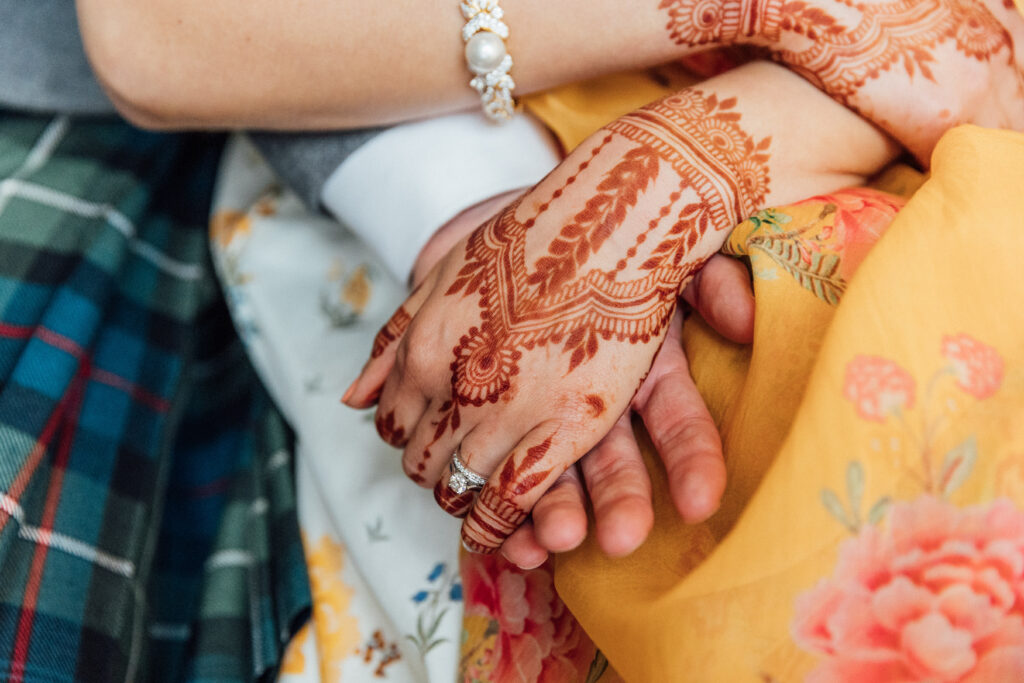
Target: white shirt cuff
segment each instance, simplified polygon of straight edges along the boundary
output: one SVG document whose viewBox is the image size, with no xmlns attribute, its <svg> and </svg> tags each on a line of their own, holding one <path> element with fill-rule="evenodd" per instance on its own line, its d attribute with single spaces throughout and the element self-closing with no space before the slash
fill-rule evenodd
<svg viewBox="0 0 1024 683">
<path fill-rule="evenodd" d="M 324 207 L 372 248 L 401 283 L 406 280 L 419 253 L 432 234 L 465 209 L 500 193 L 535 184 L 561 160 L 557 145 L 545 128 L 528 114 L 520 114 L 504 125 L 492 125 L 478 111 L 444 116 L 390 128 L 358 148 L 329 176 L 320 195 Z"/>
</svg>

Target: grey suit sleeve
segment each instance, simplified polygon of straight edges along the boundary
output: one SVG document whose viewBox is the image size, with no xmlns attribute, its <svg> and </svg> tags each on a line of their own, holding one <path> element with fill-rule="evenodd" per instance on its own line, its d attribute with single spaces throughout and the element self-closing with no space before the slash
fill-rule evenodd
<svg viewBox="0 0 1024 683">
<path fill-rule="evenodd" d="M 320 133 L 307 133 L 251 132 L 250 137 L 263 154 L 271 166 L 286 184 L 298 194 L 311 210 L 319 211 L 321 190 L 328 177 L 357 149 L 385 128 L 374 128 Z"/>
</svg>

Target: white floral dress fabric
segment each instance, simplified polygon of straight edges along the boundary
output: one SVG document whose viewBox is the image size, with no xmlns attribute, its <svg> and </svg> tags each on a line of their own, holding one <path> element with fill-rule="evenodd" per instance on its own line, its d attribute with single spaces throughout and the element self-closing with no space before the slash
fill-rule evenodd
<svg viewBox="0 0 1024 683">
<path fill-rule="evenodd" d="M 283 188 L 253 146 L 243 136 L 235 136 L 226 150 L 216 190 L 211 230 L 214 260 L 234 319 L 255 366 L 296 433 L 299 514 L 315 603 L 313 618 L 291 646 L 279 679 L 288 683 L 311 681 L 453 681 L 456 672 L 462 626 L 462 592 L 458 572 L 458 522 L 439 511 L 430 491 L 412 486 L 401 470 L 399 453 L 377 437 L 371 411 L 356 412 L 340 404 L 340 396 L 366 360 L 375 333 L 404 298 L 404 289 L 356 237 L 338 223 L 307 211 L 296 196 Z"/>
</svg>

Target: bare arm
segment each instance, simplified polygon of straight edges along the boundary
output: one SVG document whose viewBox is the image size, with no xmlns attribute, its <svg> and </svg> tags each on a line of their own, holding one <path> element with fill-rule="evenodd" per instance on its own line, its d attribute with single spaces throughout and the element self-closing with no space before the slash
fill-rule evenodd
<svg viewBox="0 0 1024 683">
<path fill-rule="evenodd" d="M 1024 19 L 1003 0 L 806 0 L 798 3 L 781 0 L 645 0 L 627 4 L 619 0 L 507 0 L 506 7 L 519 94 L 611 71 L 660 63 L 718 45 L 749 44 L 769 49 L 775 58 L 898 140 L 926 164 L 933 145 L 946 129 L 962 122 L 1024 130 Z M 305 0 L 301 3 L 180 0 L 77 0 L 85 46 L 102 81 L 123 112 L 137 123 L 154 127 L 193 127 L 346 128 L 429 115 L 473 105 L 475 98 L 461 54 L 460 15 L 453 0 L 417 13 L 414 2 L 372 3 L 349 0 Z"/>
<path fill-rule="evenodd" d="M 345 0 L 305 0 L 297 2 L 222 0 L 77 0 L 84 43 L 99 78 L 122 112 L 138 123 L 152 127 L 256 127 L 294 129 L 352 128 L 426 116 L 476 105 L 478 98 L 468 85 L 471 76 L 464 62 L 460 33 L 463 22 L 457 0 L 384 2 Z M 522 94 L 616 70 L 664 63 L 683 52 L 665 29 L 667 17 L 655 1 L 628 4 L 617 0 L 507 0 L 503 5 L 512 32 L 507 45 L 515 60 L 516 92 Z"/>
</svg>

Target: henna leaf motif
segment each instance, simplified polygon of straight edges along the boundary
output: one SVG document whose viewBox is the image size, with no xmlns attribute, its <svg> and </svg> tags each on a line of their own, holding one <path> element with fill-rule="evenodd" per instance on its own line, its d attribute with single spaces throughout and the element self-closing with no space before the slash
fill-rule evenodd
<svg viewBox="0 0 1024 683">
<path fill-rule="evenodd" d="M 517 466 L 515 457 L 509 458 L 503 468 L 499 478 L 501 490 L 508 492 L 515 496 L 522 495 L 541 483 L 547 478 L 553 468 L 549 468 L 543 471 L 526 474 L 543 459 L 550 447 L 553 437 L 549 436 L 542 443 L 527 449 L 527 454 Z"/>
<path fill-rule="evenodd" d="M 579 268 L 585 264 L 592 253 L 596 253 L 626 218 L 628 208 L 635 206 L 639 196 L 657 178 L 659 158 L 652 148 L 644 146 L 628 151 L 624 157 L 602 180 L 597 189 L 599 193 L 587 202 L 584 209 L 574 216 L 573 222 L 563 227 L 558 236 L 549 246 L 547 255 L 537 260 L 534 272 L 526 277 L 527 284 L 537 287 L 537 296 L 544 296 L 575 280 Z"/>
<path fill-rule="evenodd" d="M 442 407 L 435 440 L 459 427 L 458 406 L 493 404 L 514 388 L 520 354 L 548 344 L 559 345 L 568 360 L 568 372 L 595 358 L 604 340 L 646 345 L 665 331 L 676 304 L 679 289 L 699 264 L 691 255 L 704 234 L 733 226 L 738 218 L 761 208 L 768 190 L 770 138 L 755 140 L 741 128 L 736 97 L 722 99 L 691 89 L 621 118 L 606 127 L 603 140 L 546 203 L 538 203 L 529 217 L 518 216 L 518 201 L 475 232 L 466 243 L 465 261 L 447 289 L 447 295 L 479 295 L 480 324 L 467 330 L 452 352 L 452 400 Z M 592 181 L 594 193 L 551 239 L 530 269 L 525 239 L 541 218 L 591 164 L 597 162 L 603 147 L 616 138 L 633 144 Z M 669 167 L 679 186 L 649 220 L 648 227 L 615 264 L 607 263 L 584 274 L 580 272 L 626 220 L 628 214 Z M 503 492 L 511 492 L 515 480 L 525 490 L 548 477 L 551 470 L 533 473 L 530 454 L 518 466 L 511 460 L 502 468 Z M 667 227 L 661 220 L 675 212 L 678 220 Z M 681 209 L 675 208 L 685 193 L 692 195 Z"/>
</svg>

